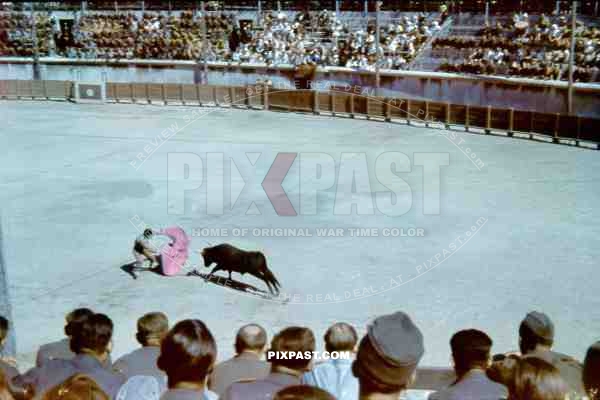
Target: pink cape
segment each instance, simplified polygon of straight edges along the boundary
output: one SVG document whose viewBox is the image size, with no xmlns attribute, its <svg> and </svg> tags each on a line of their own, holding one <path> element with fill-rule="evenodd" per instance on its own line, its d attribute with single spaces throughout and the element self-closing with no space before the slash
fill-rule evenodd
<svg viewBox="0 0 600 400">
<path fill-rule="evenodd" d="M 162 263 L 162 271 L 165 276 L 172 276 L 178 274 L 181 269 L 186 265 L 188 256 L 189 238 L 183 229 L 177 226 L 169 227 L 161 230 L 160 234 L 169 236 L 172 240 L 171 245 L 166 245 L 161 249 Z"/>
</svg>

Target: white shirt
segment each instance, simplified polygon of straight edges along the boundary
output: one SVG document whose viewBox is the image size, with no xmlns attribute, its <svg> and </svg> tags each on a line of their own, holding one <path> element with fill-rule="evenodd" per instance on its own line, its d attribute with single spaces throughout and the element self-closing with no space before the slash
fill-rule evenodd
<svg viewBox="0 0 600 400">
<path fill-rule="evenodd" d="M 327 391 L 333 395 L 339 400 L 357 400 L 359 391 L 358 382 L 357 378 L 353 376 L 351 369 L 352 360 L 345 360 L 339 359 L 337 360 L 331 360 L 317 365 L 310 371 L 304 374 L 302 378 L 302 383 L 320 388 Z"/>
</svg>

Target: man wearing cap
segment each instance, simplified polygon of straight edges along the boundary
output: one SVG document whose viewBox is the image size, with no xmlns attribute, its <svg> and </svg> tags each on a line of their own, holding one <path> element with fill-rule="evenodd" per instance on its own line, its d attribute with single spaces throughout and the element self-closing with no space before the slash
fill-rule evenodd
<svg viewBox="0 0 600 400">
<path fill-rule="evenodd" d="M 402 312 L 377 317 L 368 328 L 367 334 L 361 339 L 356 359 L 353 363 L 352 370 L 359 382 L 359 400 L 372 400 L 397 399 L 400 395 L 414 379 L 417 366 L 424 353 L 423 337 L 421 332 L 408 315 Z"/>
<path fill-rule="evenodd" d="M 455 382 L 446 389 L 431 394 L 428 400 L 495 400 L 507 398 L 508 392 L 506 387 L 489 379 L 486 375 L 486 370 L 490 363 L 490 353 L 492 341 L 488 335 L 481 331 L 473 329 L 459 331 L 452 336 L 450 343 L 455 371 L 457 378 Z"/>
<path fill-rule="evenodd" d="M 527 314 L 525 318 L 522 322 L 519 329 L 519 345 L 522 356 L 527 357 L 535 357 L 540 358 L 548 362 L 558 369 L 561 375 L 569 385 L 571 390 L 582 395 L 585 393 L 582 382 L 582 364 L 570 356 L 560 353 L 551 350 L 554 340 L 554 325 L 548 316 L 538 311 L 534 311 Z"/>
</svg>

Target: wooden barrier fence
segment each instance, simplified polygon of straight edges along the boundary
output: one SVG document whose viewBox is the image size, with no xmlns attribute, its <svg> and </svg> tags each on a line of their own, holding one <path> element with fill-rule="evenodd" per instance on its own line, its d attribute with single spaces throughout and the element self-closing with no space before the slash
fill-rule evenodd
<svg viewBox="0 0 600 400">
<path fill-rule="evenodd" d="M 435 124 L 447 127 L 460 126 L 469 131 L 474 128 L 486 133 L 501 133 L 510 137 L 517 133 L 529 135 L 530 140 L 537 136 L 546 137 L 556 143 L 567 140 L 579 145 L 580 141 L 594 143 L 598 149 L 600 142 L 600 119 L 577 116 L 445 103 L 420 100 L 376 97 L 341 91 L 322 92 L 310 90 L 296 90 L 278 89 L 261 86 L 238 87 L 207 85 L 139 83 L 106 83 L 106 101 L 120 103 L 204 105 L 247 108 L 249 107 L 275 111 L 325 113 L 335 116 L 360 117 L 390 121 L 402 121 L 408 124 L 419 123 L 429 126 Z M 30 99 L 69 100 L 73 98 L 72 91 L 73 83 L 69 81 L 43 81 L 1 80 L 0 85 L 0 99 Z"/>
</svg>

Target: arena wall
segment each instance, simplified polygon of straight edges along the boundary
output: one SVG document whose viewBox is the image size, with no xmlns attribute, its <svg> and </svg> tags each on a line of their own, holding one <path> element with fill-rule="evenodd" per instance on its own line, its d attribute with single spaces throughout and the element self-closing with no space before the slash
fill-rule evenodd
<svg viewBox="0 0 600 400">
<path fill-rule="evenodd" d="M 500 108 L 507 108 L 546 113 L 567 113 L 567 83 L 563 82 L 461 75 L 442 73 L 385 70 L 381 72 L 380 96 L 407 98 L 466 105 Z M 42 58 L 40 66 L 41 80 L 88 81 L 182 84 L 201 83 L 202 65 L 191 61 L 145 60 L 116 60 L 112 61 L 98 60 L 75 60 Z M 231 86 L 255 85 L 258 81 L 270 80 L 273 86 L 279 88 L 296 88 L 298 74 L 293 66 L 268 67 L 264 65 L 230 65 L 226 63 L 209 63 L 207 69 L 208 84 Z M 375 94 L 375 73 L 366 71 L 355 71 L 349 68 L 329 67 L 317 69 L 311 84 L 314 90 L 328 90 L 332 87 L 359 87 L 362 93 Z M 576 83 L 573 98 L 575 114 L 585 117 L 600 117 L 600 85 Z M 29 80 L 33 74 L 32 60 L 25 58 L 0 58 L 0 79 Z"/>
</svg>

